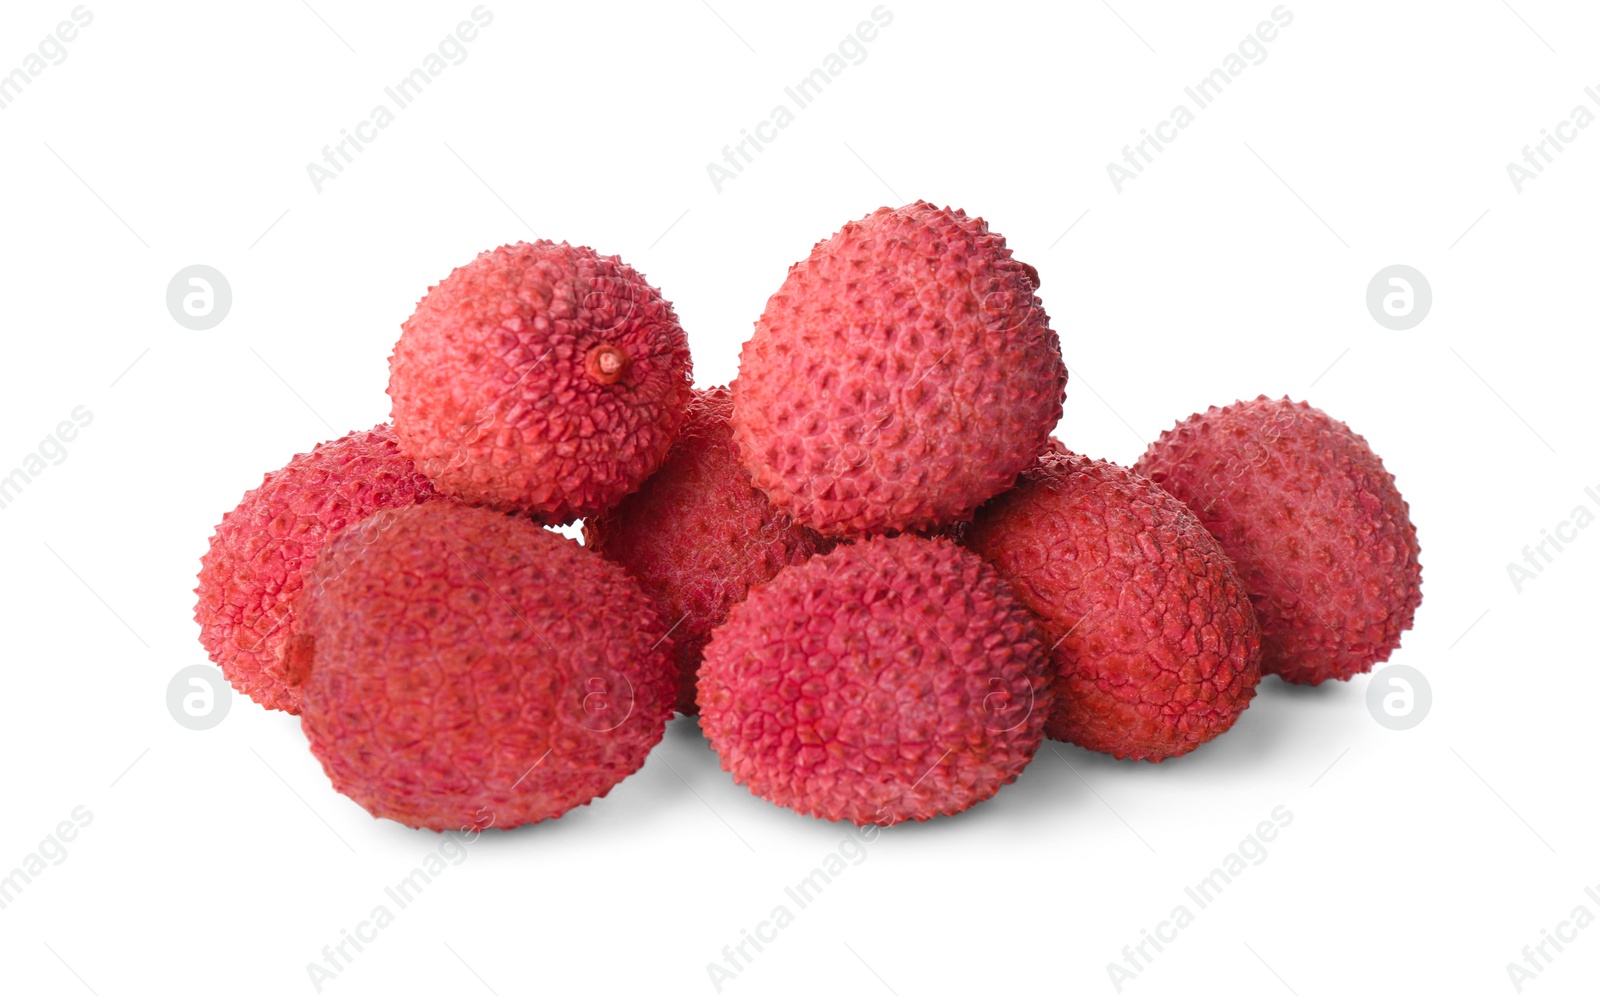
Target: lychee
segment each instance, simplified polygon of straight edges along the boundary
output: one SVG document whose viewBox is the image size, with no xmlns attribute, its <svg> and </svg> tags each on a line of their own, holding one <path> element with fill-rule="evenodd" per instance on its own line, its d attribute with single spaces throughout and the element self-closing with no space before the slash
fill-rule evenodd
<svg viewBox="0 0 1600 996">
<path fill-rule="evenodd" d="M 1345 424 L 1306 404 L 1260 397 L 1191 416 L 1154 442 L 1134 467 L 1190 506 L 1234 561 L 1254 601 L 1263 634 L 1263 670 L 1295 683 L 1316 684 L 1329 679 L 1346 680 L 1389 658 L 1421 602 L 1419 547 L 1407 506 L 1388 471 L 1364 439 Z"/>
<path fill-rule="evenodd" d="M 662 467 L 615 509 L 584 520 L 585 545 L 629 570 L 659 602 L 672 633 L 680 679 L 677 707 L 681 713 L 694 714 L 696 674 L 712 629 L 724 620 L 731 606 L 744 598 L 751 585 L 766 581 L 787 565 L 798 563 L 832 544 L 775 509 L 753 485 L 732 444 L 728 420 L 732 404 L 726 387 L 697 391 L 683 429 Z"/>
<path fill-rule="evenodd" d="M 439 498 L 427 480 L 400 451 L 388 424 L 352 433 L 295 456 L 286 466 L 270 473 L 217 525 L 201 563 L 195 617 L 201 628 L 200 639 L 212 660 L 219 664 L 232 686 L 266 707 L 298 713 L 300 692 L 285 681 L 282 649 L 295 628 L 304 574 L 329 538 L 380 509 L 400 507 Z"/>
<path fill-rule="evenodd" d="M 1041 450 L 1060 415 L 1067 375 L 1057 341 L 1035 291 L 1039 283 L 1035 269 L 1017 260 L 982 219 L 920 201 L 897 209 L 884 208 L 845 226 L 793 267 L 768 304 L 743 352 L 733 391 L 735 441 L 755 483 L 777 507 L 827 536 L 931 530 L 968 517 L 980 503 L 1008 487 Z"/>
<path fill-rule="evenodd" d="M 990 566 L 949 540 L 906 535 L 851 543 L 791 567 L 751 591 L 712 635 L 699 676 L 701 726 L 728 772 L 757 795 L 805 814 L 828 819 L 885 825 L 963 811 L 1016 778 L 1040 745 L 1046 708 L 1046 666 L 1035 623 Z"/>
<path fill-rule="evenodd" d="M 670 304 L 631 267 L 591 249 L 543 241 L 504 246 L 482 254 L 429 290 L 406 323 L 391 358 L 389 389 L 396 433 L 404 450 L 442 493 L 499 510 L 523 513 L 549 524 L 600 512 L 633 490 L 660 465 L 679 429 L 690 394 L 690 359 L 685 336 Z"/>
<path fill-rule="evenodd" d="M 1121 758 L 1156 761 L 1185 754 L 1228 729 L 1247 706 L 1260 679 L 1260 634 L 1247 592 L 1226 555 L 1189 509 L 1151 482 L 1116 465 L 1063 451 L 1045 453 L 1013 488 L 980 508 L 967 532 L 966 543 L 997 568 L 1018 599 L 1039 617 L 1055 670 L 1046 735 Z"/>
<path fill-rule="evenodd" d="M 291 674 L 303 684 L 302 726 L 334 787 L 376 815 L 411 826 L 438 830 L 513 826 L 556 817 L 601 795 L 641 766 L 671 716 L 676 681 L 665 627 L 651 598 L 620 568 L 531 521 L 455 503 L 438 502 L 376 513 L 327 545 L 307 580 L 302 624 L 290 651 Z"/>
</svg>

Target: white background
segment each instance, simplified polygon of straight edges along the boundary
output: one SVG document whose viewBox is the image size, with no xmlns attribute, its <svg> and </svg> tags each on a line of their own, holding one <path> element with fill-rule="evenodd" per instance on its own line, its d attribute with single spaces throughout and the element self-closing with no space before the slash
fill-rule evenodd
<svg viewBox="0 0 1600 996">
<path fill-rule="evenodd" d="M 1267 16 L 1271 0 L 1183 5 L 1091 0 L 1013 8 L 887 2 L 893 23 L 720 194 L 705 171 L 871 13 L 873 0 L 776 5 L 740 0 L 591 5 L 490 1 L 494 23 L 321 194 L 305 171 L 471 12 L 474 3 L 276 2 L 93 4 L 94 22 L 0 116 L 0 272 L 5 295 L 0 474 L 10 471 L 80 404 L 94 420 L 0 515 L 4 629 L 0 874 L 23 861 L 78 805 L 94 820 L 0 915 L 0 989 L 32 993 L 310 993 L 308 973 L 440 840 L 372 817 L 331 789 L 292 718 L 239 699 L 215 730 L 182 729 L 164 705 L 171 676 L 205 659 L 191 615 L 195 571 L 213 525 L 263 473 L 319 441 L 387 419 L 386 354 L 425 288 L 487 247 L 540 236 L 586 243 L 637 265 L 678 307 L 703 386 L 733 378 L 740 344 L 789 265 L 847 220 L 921 196 L 983 215 L 1035 267 L 1072 375 L 1059 436 L 1073 449 L 1127 463 L 1176 418 L 1258 392 L 1310 400 L 1366 436 L 1398 479 L 1420 533 L 1425 599 L 1394 660 L 1429 676 L 1434 709 L 1415 730 L 1387 731 L 1366 710 L 1367 677 L 1308 690 L 1268 678 L 1233 732 L 1182 760 L 1150 766 L 1050 744 L 1016 783 L 963 816 L 888 831 L 803 911 L 784 896 L 852 832 L 769 805 L 731 782 L 691 721 L 675 720 L 645 768 L 602 800 L 554 822 L 480 839 L 322 990 L 334 993 L 715 992 L 706 968 L 783 903 L 796 915 L 725 993 L 1115 992 L 1106 967 L 1159 922 L 1277 806 L 1294 815 L 1266 852 L 1122 991 L 1134 993 L 1514 993 L 1506 965 L 1600 891 L 1593 758 L 1599 679 L 1593 624 L 1600 528 L 1586 528 L 1518 593 L 1505 568 L 1600 491 L 1595 429 L 1595 226 L 1600 127 L 1590 127 L 1518 194 L 1505 168 L 1600 86 L 1594 7 L 1537 0 L 1420 4 L 1290 2 L 1294 24 L 1120 194 L 1105 171 Z M 1417 266 L 1433 285 L 1433 312 L 1409 332 L 1381 328 L 1363 303 L 1369 278 L 1391 262 Z M 179 327 L 163 303 L 168 279 L 193 262 L 217 267 L 232 282 L 233 311 L 209 332 Z M 0 8 L 0 73 L 17 66 L 74 6 L 63 0 Z M 1600 974 L 1600 926 L 1586 927 L 1524 992 L 1586 993 Z"/>
</svg>

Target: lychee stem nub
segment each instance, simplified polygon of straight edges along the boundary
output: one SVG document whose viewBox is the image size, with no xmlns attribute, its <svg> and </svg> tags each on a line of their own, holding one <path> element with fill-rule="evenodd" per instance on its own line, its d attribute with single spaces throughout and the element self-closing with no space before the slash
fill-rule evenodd
<svg viewBox="0 0 1600 996">
<path fill-rule="evenodd" d="M 591 348 L 586 360 L 586 370 L 593 379 L 602 384 L 613 384 L 620 380 L 630 361 L 628 355 L 617 346 L 607 343 L 603 343 Z"/>
</svg>

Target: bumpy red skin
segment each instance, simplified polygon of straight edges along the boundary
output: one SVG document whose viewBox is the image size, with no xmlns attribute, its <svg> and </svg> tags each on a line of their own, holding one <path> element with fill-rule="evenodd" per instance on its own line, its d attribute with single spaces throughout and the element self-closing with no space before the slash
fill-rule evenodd
<svg viewBox="0 0 1600 996">
<path fill-rule="evenodd" d="M 932 535 L 942 536 L 958 543 L 964 543 L 967 532 L 970 527 L 970 521 L 958 521 L 927 534 Z M 1041 452 L 1041 456 L 1048 453 L 1065 454 L 1071 453 L 1059 440 L 1052 436 L 1047 439 Z"/>
<path fill-rule="evenodd" d="M 783 571 L 734 607 L 707 647 L 699 679 L 700 723 L 726 770 L 757 795 L 810 816 L 880 826 L 960 812 L 1012 782 L 1042 741 L 1047 667 L 1035 624 L 990 566 L 950 541 L 906 534 L 845 545 Z"/>
<path fill-rule="evenodd" d="M 1295 683 L 1317 684 L 1330 679 L 1346 680 L 1389 658 L 1421 603 L 1419 546 L 1407 505 L 1378 456 L 1347 425 L 1306 404 L 1260 397 L 1191 416 L 1155 441 L 1134 467 L 1190 506 L 1236 564 L 1253 597 L 1263 632 L 1263 670 Z"/>
<path fill-rule="evenodd" d="M 584 521 L 585 545 L 626 568 L 659 602 L 672 631 L 679 673 L 678 712 L 696 714 L 696 676 L 711 630 L 725 620 L 732 605 L 743 600 L 752 585 L 769 580 L 783 567 L 801 562 L 833 544 L 774 509 L 760 491 L 754 488 L 734 449 L 728 424 L 731 402 L 726 387 L 695 392 L 683 430 L 663 466 L 615 509 Z"/>
<path fill-rule="evenodd" d="M 1004 242 L 981 219 L 919 201 L 900 209 L 881 208 L 818 244 L 807 259 L 793 265 L 745 344 L 733 389 L 735 440 L 756 486 L 798 521 L 832 537 L 931 530 L 969 517 L 979 504 L 1010 486 L 1041 449 L 1060 415 L 1067 375 L 1056 336 L 1037 297 L 1038 272 L 1012 257 Z"/>
<path fill-rule="evenodd" d="M 1053 646 L 1054 679 L 1046 735 L 1121 758 L 1156 761 L 1183 755 L 1227 730 L 1249 704 L 1260 678 L 1260 634 L 1248 594 L 1229 559 L 1188 508 L 1149 481 L 1117 465 L 1064 452 L 1047 452 L 1013 489 L 980 508 L 965 541 L 999 570 L 1019 600 L 1039 617 L 1046 646 Z"/>
<path fill-rule="evenodd" d="M 217 526 L 201 563 L 195 617 L 201 628 L 200 642 L 236 689 L 269 708 L 298 714 L 301 694 L 284 679 L 283 648 L 295 629 L 304 574 L 329 538 L 380 509 L 405 506 L 441 497 L 400 451 L 388 424 L 370 430 L 354 432 L 295 456 L 287 466 L 267 474 Z"/>
<path fill-rule="evenodd" d="M 686 338 L 670 304 L 631 267 L 587 248 L 543 241 L 505 246 L 483 253 L 429 290 L 403 328 L 389 365 L 393 420 L 403 449 L 442 492 L 473 504 L 525 514 L 547 523 L 562 523 L 606 509 L 633 490 L 660 465 L 680 428 L 691 391 L 691 364 Z"/>
<path fill-rule="evenodd" d="M 530 521 L 454 503 L 433 503 L 376 514 L 330 543 L 308 577 L 304 622 L 291 651 L 292 669 L 303 684 L 302 726 L 334 787 L 374 814 L 413 827 L 440 830 L 503 828 L 553 818 L 599 797 L 642 764 L 670 718 L 676 681 L 665 627 L 651 598 L 620 568 Z"/>
</svg>

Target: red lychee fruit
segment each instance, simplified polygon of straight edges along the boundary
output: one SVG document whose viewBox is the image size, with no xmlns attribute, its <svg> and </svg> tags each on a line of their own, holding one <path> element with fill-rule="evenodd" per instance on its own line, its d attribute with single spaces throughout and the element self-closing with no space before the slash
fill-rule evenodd
<svg viewBox="0 0 1600 996">
<path fill-rule="evenodd" d="M 505 828 L 556 817 L 599 796 L 642 765 L 670 717 L 676 682 L 666 629 L 651 598 L 620 568 L 530 521 L 455 503 L 438 502 L 377 513 L 330 542 L 308 576 L 302 625 L 291 646 L 291 670 L 302 683 L 302 726 L 334 787 L 376 816 L 435 830 Z"/>
<path fill-rule="evenodd" d="M 1042 740 L 1047 670 L 1035 623 L 989 565 L 950 541 L 907 534 L 852 543 L 783 570 L 771 581 L 754 588 L 712 635 L 699 676 L 700 723 L 726 770 L 757 795 L 810 816 L 884 825 L 963 811 L 1010 783 L 1032 757 Z"/>
<path fill-rule="evenodd" d="M 711 630 L 725 619 L 730 607 L 744 598 L 752 585 L 771 579 L 782 567 L 800 562 L 832 544 L 771 507 L 765 496 L 752 486 L 732 444 L 728 420 L 732 404 L 726 387 L 695 392 L 684 428 L 661 468 L 613 510 L 584 520 L 585 545 L 629 570 L 658 601 L 671 629 L 680 678 L 677 710 L 694 715 L 696 676 Z"/>
<path fill-rule="evenodd" d="M 1116 465 L 1063 451 L 1046 453 L 1011 489 L 979 509 L 965 542 L 998 569 L 1020 601 L 1039 618 L 1055 670 L 1046 735 L 1121 758 L 1156 761 L 1185 754 L 1228 729 L 1248 705 L 1260 677 L 1260 636 L 1248 593 L 1222 549 L 1189 509 L 1151 482 Z"/>
<path fill-rule="evenodd" d="M 743 352 L 733 391 L 735 441 L 754 482 L 777 507 L 827 536 L 931 530 L 968 517 L 980 503 L 1009 487 L 1042 449 L 1060 414 L 1067 376 L 1057 339 L 1037 296 L 1038 272 L 1018 260 L 982 219 L 920 201 L 897 209 L 884 208 L 847 225 L 794 266 L 768 304 Z"/>
<path fill-rule="evenodd" d="M 431 485 L 399 450 L 390 426 L 380 425 L 371 430 L 354 432 L 295 456 L 285 467 L 267 474 L 217 526 L 201 563 L 194 620 L 201 626 L 200 642 L 236 689 L 269 708 L 299 713 L 300 692 L 285 681 L 282 650 L 295 628 L 304 574 L 329 538 L 380 509 L 405 506 L 438 498 Z"/>
<path fill-rule="evenodd" d="M 1364 439 L 1345 424 L 1306 404 L 1260 397 L 1191 416 L 1154 442 L 1134 467 L 1190 506 L 1235 562 L 1256 606 L 1263 637 L 1263 670 L 1295 683 L 1316 684 L 1329 679 L 1346 680 L 1389 658 L 1421 602 L 1419 547 L 1407 506 L 1388 471 Z"/>
<path fill-rule="evenodd" d="M 482 254 L 429 290 L 406 323 L 390 360 L 394 428 L 404 450 L 442 493 L 498 510 L 523 513 L 546 523 L 562 523 L 604 510 L 633 490 L 660 465 L 679 429 L 690 396 L 691 366 L 685 335 L 670 304 L 631 267 L 591 249 L 543 241 L 504 246 Z"/>
</svg>

